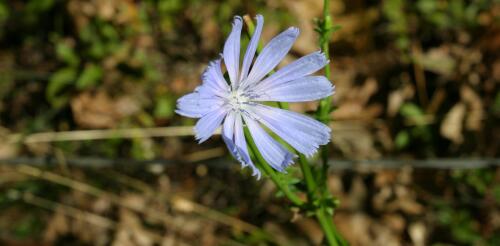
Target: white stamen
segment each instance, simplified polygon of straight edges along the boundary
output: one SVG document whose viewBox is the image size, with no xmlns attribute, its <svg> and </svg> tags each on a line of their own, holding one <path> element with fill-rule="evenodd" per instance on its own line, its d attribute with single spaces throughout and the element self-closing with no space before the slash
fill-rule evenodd
<svg viewBox="0 0 500 246">
<path fill-rule="evenodd" d="M 231 109 L 235 111 L 239 111 L 242 110 L 245 104 L 248 104 L 249 100 L 250 99 L 241 92 L 242 91 L 236 90 L 229 93 L 226 99 L 227 99 L 227 103 L 230 107 Z"/>
</svg>

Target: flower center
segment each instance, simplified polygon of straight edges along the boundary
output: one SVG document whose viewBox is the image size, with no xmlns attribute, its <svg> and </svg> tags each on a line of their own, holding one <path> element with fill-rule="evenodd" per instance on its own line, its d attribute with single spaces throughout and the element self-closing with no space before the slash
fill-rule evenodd
<svg viewBox="0 0 500 246">
<path fill-rule="evenodd" d="M 244 104 L 246 104 L 249 102 L 249 98 L 243 95 L 240 91 L 236 90 L 237 91 L 232 91 L 227 97 L 227 102 L 231 109 L 237 111 L 243 108 Z"/>
</svg>

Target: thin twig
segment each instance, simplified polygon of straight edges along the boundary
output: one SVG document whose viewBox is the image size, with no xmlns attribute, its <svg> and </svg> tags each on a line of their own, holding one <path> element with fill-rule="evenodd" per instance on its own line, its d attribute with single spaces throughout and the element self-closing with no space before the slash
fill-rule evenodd
<svg viewBox="0 0 500 246">
<path fill-rule="evenodd" d="M 186 155 L 181 159 L 184 161 L 192 163 L 193 162 L 198 162 L 223 156 L 226 154 L 226 148 L 222 147 L 216 147 L 218 148 L 214 148 L 195 152 Z"/>
<path fill-rule="evenodd" d="M 22 200 L 26 203 L 40 207 L 54 212 L 59 211 L 63 213 L 67 216 L 76 219 L 83 220 L 91 224 L 102 227 L 108 229 L 115 230 L 116 228 L 117 222 L 114 221 L 100 215 L 86 211 L 67 205 L 56 202 L 40 197 L 36 196 L 29 192 L 25 192 L 22 196 Z"/>
<path fill-rule="evenodd" d="M 173 126 L 171 127 L 143 128 L 115 129 L 91 130 L 61 131 L 59 132 L 46 132 L 30 134 L 26 136 L 22 134 L 15 134 L 11 135 L 6 139 L 10 143 L 40 143 L 47 142 L 70 141 L 96 140 L 103 139 L 126 138 L 140 138 L 163 137 L 171 137 L 190 136 L 194 135 L 193 128 L 192 126 Z M 219 130 L 214 134 L 220 134 Z"/>
<path fill-rule="evenodd" d="M 424 70 L 419 60 L 422 56 L 422 51 L 419 43 L 415 43 L 412 47 L 412 54 L 414 58 L 418 58 L 417 60 L 413 62 L 413 66 L 414 70 L 416 83 L 418 92 L 419 100 L 423 108 L 426 108 L 428 104 L 427 88 L 426 83 L 426 79 Z"/>
</svg>

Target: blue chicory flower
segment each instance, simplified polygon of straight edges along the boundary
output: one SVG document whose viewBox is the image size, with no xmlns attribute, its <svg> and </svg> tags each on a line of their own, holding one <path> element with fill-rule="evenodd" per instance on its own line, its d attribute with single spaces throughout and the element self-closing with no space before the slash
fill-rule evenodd
<svg viewBox="0 0 500 246">
<path fill-rule="evenodd" d="M 243 167 L 248 166 L 252 168 L 254 176 L 260 177 L 260 172 L 253 163 L 249 155 L 243 129 L 244 125 L 249 129 L 259 151 L 265 160 L 276 170 L 283 172 L 287 166 L 293 163 L 294 154 L 289 151 L 269 135 L 261 125 L 263 125 L 275 133 L 299 152 L 309 156 L 313 155 L 321 145 L 327 144 L 330 139 L 330 128 L 323 124 L 309 117 L 290 111 L 264 105 L 259 102 L 300 102 L 317 100 L 328 96 L 334 93 L 335 88 L 325 76 L 314 76 L 310 75 L 329 63 L 321 52 L 314 52 L 291 63 L 272 74 L 267 76 L 281 61 L 291 48 L 299 34 L 298 28 L 292 27 L 276 36 L 264 47 L 254 62 L 254 58 L 262 30 L 264 21 L 262 15 L 256 15 L 257 24 L 253 35 L 247 47 L 240 70 L 240 38 L 243 23 L 241 17 L 235 17 L 232 30 L 225 43 L 221 59 L 211 62 L 202 76 L 202 85 L 198 86 L 193 92 L 182 97 L 177 101 L 177 113 L 184 116 L 194 118 L 200 118 L 194 128 L 199 143 L 206 141 L 215 131 L 218 127 L 222 125 L 222 137 L 233 156 L 240 161 Z M 221 65 L 222 58 L 229 76 L 230 84 L 224 78 Z"/>
</svg>

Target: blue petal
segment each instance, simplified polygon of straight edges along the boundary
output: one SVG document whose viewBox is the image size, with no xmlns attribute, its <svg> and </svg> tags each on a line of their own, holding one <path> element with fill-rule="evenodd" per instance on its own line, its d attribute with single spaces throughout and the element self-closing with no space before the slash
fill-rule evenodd
<svg viewBox="0 0 500 246">
<path fill-rule="evenodd" d="M 234 138 L 235 142 L 239 155 L 241 159 L 240 162 L 242 163 L 243 167 L 249 166 L 252 170 L 253 171 L 252 175 L 257 177 L 257 179 L 260 179 L 261 175 L 261 173 L 259 169 L 255 166 L 251 159 L 249 154 L 248 149 L 243 130 L 243 123 L 242 118 L 240 114 L 236 115 L 234 131 L 235 129 L 235 134 Z"/>
<path fill-rule="evenodd" d="M 248 76 L 248 72 L 250 68 L 252 62 L 254 58 L 255 53 L 258 46 L 259 41 L 261 34 L 264 22 L 264 19 L 262 15 L 258 15 L 256 16 L 257 24 L 254 33 L 247 47 L 243 62 L 243 63 L 240 76 L 240 81 L 243 81 Z"/>
<path fill-rule="evenodd" d="M 237 114 L 234 112 L 229 112 L 224 121 L 222 132 L 222 137 L 228 148 L 233 157 L 239 161 L 242 165 L 243 168 L 249 166 L 253 171 L 252 175 L 257 177 L 257 179 L 260 179 L 261 175 L 260 171 L 256 168 L 250 157 L 247 146 L 243 131 L 243 125 L 241 115 Z"/>
<path fill-rule="evenodd" d="M 298 36 L 299 32 L 298 28 L 291 27 L 277 36 L 272 39 L 264 48 L 257 58 L 252 68 L 250 73 L 247 78 L 243 83 L 247 86 L 258 82 L 276 67 L 286 55 L 291 48 L 293 44 Z"/>
<path fill-rule="evenodd" d="M 226 81 L 223 76 L 221 68 L 221 61 L 220 59 L 212 61 L 202 75 L 203 87 L 206 91 L 205 93 L 209 93 L 215 95 L 223 96 L 225 94 L 229 93 L 230 89 Z"/>
<path fill-rule="evenodd" d="M 255 120 L 249 117 L 244 115 L 244 120 L 261 155 L 268 163 L 272 167 L 278 171 L 284 172 L 286 167 L 292 164 L 295 156 L 287 150 L 267 133 L 264 130 Z"/>
<path fill-rule="evenodd" d="M 257 97 L 251 99 L 255 101 L 270 101 L 293 102 L 298 102 L 311 101 L 323 98 L 332 95 L 334 91 L 334 88 L 328 79 L 323 76 L 308 76 L 284 83 L 282 83 L 264 90 L 260 89 L 255 89 L 254 93 Z"/>
<path fill-rule="evenodd" d="M 177 100 L 177 108 L 175 112 L 179 114 L 187 117 L 196 118 L 200 118 L 211 111 L 222 106 L 224 102 L 221 98 L 212 96 L 212 95 L 200 92 L 200 86 L 194 92 L 186 95 L 182 97 Z"/>
<path fill-rule="evenodd" d="M 229 112 L 224 120 L 224 122 L 222 128 L 222 137 L 227 146 L 229 151 L 233 156 L 234 158 L 238 160 L 240 159 L 236 147 L 234 143 L 234 135 L 235 117 L 235 113 L 231 111 L 232 112 Z"/>
<path fill-rule="evenodd" d="M 233 28 L 226 41 L 224 47 L 223 52 L 223 56 L 224 62 L 230 78 L 231 84 L 233 89 L 237 87 L 239 81 L 238 80 L 240 49 L 240 41 L 241 37 L 242 21 L 241 17 L 235 16 L 233 24 Z"/>
<path fill-rule="evenodd" d="M 317 71 L 327 65 L 328 61 L 324 55 L 324 54 L 318 51 L 302 57 L 295 61 L 287 65 L 279 70 L 275 73 L 266 78 L 256 85 L 255 90 L 266 90 L 270 88 L 286 82 L 298 79 L 311 74 Z"/>
<path fill-rule="evenodd" d="M 201 118 L 199 119 L 194 128 L 194 130 L 196 134 L 195 138 L 201 143 L 207 140 L 221 124 L 223 120 L 227 113 L 227 111 L 223 108 L 217 108 L 207 113 Z"/>
<path fill-rule="evenodd" d="M 312 156 L 317 150 L 320 144 L 321 145 L 327 144 L 330 140 L 330 128 L 322 123 L 311 118 L 294 112 L 258 104 L 248 108 L 247 111 L 254 115 L 257 120 L 279 136 L 298 151 L 308 156 Z"/>
</svg>

